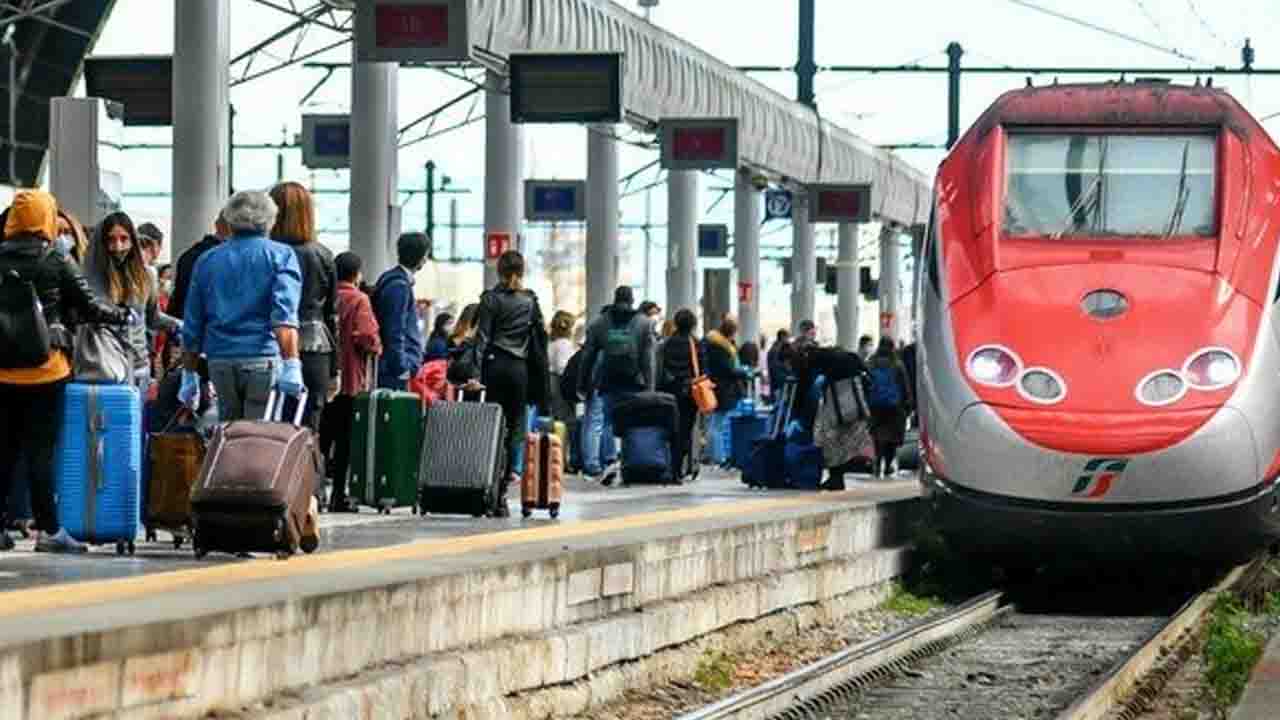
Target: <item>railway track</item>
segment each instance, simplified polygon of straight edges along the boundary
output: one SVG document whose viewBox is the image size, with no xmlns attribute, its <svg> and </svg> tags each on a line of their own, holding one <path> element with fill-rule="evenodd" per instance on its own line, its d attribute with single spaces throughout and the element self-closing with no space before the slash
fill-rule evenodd
<svg viewBox="0 0 1280 720">
<path fill-rule="evenodd" d="M 1001 592 L 986 592 L 944 613 L 883 637 L 858 644 L 772 681 L 682 716 L 679 720 L 802 720 L 900 720 L 955 720 L 959 718 L 1041 717 L 1062 720 L 1093 720 L 1128 716 L 1124 705 L 1151 675 L 1159 675 L 1178 645 L 1185 642 L 1220 592 L 1247 585 L 1262 567 L 1261 560 L 1235 568 L 1210 589 L 1194 594 L 1173 613 L 1118 616 L 1021 612 Z"/>
</svg>

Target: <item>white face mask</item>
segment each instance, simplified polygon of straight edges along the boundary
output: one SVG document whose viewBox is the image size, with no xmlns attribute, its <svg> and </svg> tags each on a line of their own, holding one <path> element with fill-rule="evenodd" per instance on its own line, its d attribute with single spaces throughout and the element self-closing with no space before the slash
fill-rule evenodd
<svg viewBox="0 0 1280 720">
<path fill-rule="evenodd" d="M 75 249 L 75 237 L 70 234 L 60 234 L 55 242 L 55 247 L 58 249 L 70 255 Z"/>
</svg>

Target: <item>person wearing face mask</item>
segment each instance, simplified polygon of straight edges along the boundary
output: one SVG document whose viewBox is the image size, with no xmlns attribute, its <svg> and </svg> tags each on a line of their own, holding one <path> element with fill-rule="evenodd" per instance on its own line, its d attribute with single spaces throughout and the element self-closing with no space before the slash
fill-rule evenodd
<svg viewBox="0 0 1280 720">
<path fill-rule="evenodd" d="M 88 241 L 82 225 L 69 211 L 59 209 L 57 213 L 57 226 L 58 236 L 55 242 L 55 246 L 58 250 L 62 251 L 77 264 L 83 263 L 87 252 Z"/>
<path fill-rule="evenodd" d="M 180 321 L 160 311 L 158 303 L 158 293 L 148 274 L 137 232 L 130 217 L 124 212 L 114 212 L 102 220 L 90 246 L 85 265 L 86 274 L 95 292 L 134 311 L 144 322 L 129 326 L 127 340 L 134 371 L 134 383 L 145 397 L 151 381 L 150 345 L 148 341 L 148 331 L 174 332 L 182 329 Z"/>
</svg>

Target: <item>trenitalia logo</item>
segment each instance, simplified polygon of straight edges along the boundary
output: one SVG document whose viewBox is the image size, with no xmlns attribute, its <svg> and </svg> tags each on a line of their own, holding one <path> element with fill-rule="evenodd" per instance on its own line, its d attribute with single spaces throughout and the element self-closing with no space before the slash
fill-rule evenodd
<svg viewBox="0 0 1280 720">
<path fill-rule="evenodd" d="M 1091 498 L 1097 498 L 1105 496 L 1110 490 L 1113 484 L 1124 472 L 1129 461 L 1125 459 L 1109 458 L 1095 458 L 1087 462 L 1082 473 L 1077 479 L 1071 494 Z"/>
</svg>

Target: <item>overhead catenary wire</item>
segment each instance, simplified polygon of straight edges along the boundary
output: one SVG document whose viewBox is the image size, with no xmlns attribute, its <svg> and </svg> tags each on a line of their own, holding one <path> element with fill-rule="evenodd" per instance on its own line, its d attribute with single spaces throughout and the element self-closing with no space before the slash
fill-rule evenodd
<svg viewBox="0 0 1280 720">
<path fill-rule="evenodd" d="M 1156 51 L 1174 56 L 1184 60 L 1200 62 L 1204 61 L 1175 48 L 1169 47 L 1148 41 L 1134 35 L 1127 33 L 1047 8 L 1029 0 L 1006 0 L 1006 2 L 1037 12 L 1129 42 Z"/>
</svg>

